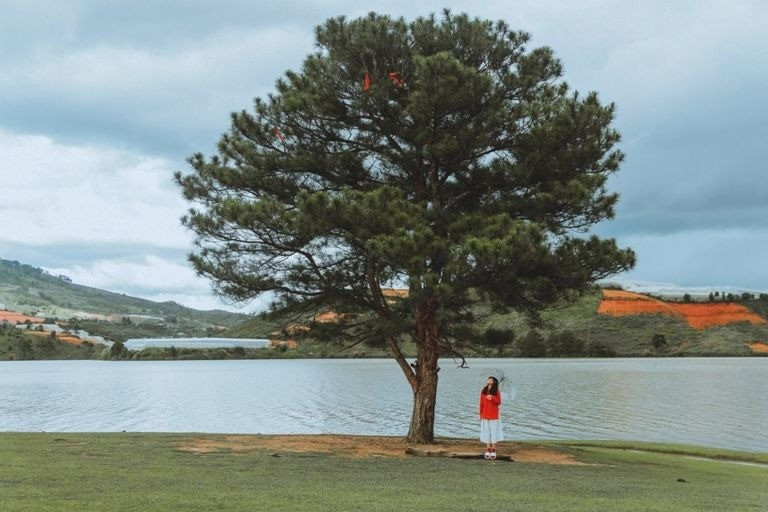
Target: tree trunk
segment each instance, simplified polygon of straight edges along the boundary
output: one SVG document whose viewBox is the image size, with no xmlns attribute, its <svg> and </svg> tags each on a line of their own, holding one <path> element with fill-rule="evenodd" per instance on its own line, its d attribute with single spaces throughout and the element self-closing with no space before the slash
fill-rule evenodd
<svg viewBox="0 0 768 512">
<path fill-rule="evenodd" d="M 425 444 L 434 441 L 434 430 L 438 377 L 438 360 L 439 354 L 437 342 L 438 338 L 437 306 L 431 301 L 421 305 L 417 310 L 416 322 L 417 361 L 415 367 L 415 378 L 411 382 L 413 393 L 413 406 L 411 420 L 408 434 L 406 438 L 408 442 Z"/>
<path fill-rule="evenodd" d="M 413 392 L 413 407 L 409 431 L 406 439 L 413 443 L 431 443 L 434 439 L 435 410 L 437 391 L 437 359 L 435 356 L 433 364 L 420 358 L 417 373 L 422 373 L 417 378 L 417 385 Z"/>
</svg>

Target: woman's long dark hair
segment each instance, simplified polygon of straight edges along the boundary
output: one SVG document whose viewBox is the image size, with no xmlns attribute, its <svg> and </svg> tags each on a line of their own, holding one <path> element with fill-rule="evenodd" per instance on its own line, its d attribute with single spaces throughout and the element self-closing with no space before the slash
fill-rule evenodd
<svg viewBox="0 0 768 512">
<path fill-rule="evenodd" d="M 489 387 L 487 384 L 483 388 L 482 393 L 486 395 L 490 394 L 491 395 L 497 395 L 498 393 L 499 381 L 496 377 L 492 376 L 488 377 L 493 380 L 493 384 Z"/>
</svg>

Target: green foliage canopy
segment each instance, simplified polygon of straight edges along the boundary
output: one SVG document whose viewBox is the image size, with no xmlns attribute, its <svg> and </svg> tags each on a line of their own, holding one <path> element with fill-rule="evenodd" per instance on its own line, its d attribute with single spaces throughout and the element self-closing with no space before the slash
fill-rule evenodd
<svg viewBox="0 0 768 512">
<path fill-rule="evenodd" d="M 549 48 L 528 49 L 529 36 L 504 24 L 444 12 L 441 17 L 429 16 L 410 22 L 373 13 L 360 19 L 332 18 L 316 29 L 317 50 L 306 58 L 300 71 L 290 71 L 276 83 L 276 93 L 255 100 L 253 111 L 232 113 L 231 129 L 220 138 L 216 156 L 192 155 L 192 173 L 175 173 L 185 198 L 193 205 L 182 222 L 196 234 L 196 251 L 189 257 L 198 273 L 211 279 L 220 294 L 244 301 L 272 291 L 278 308 L 326 309 L 355 313 L 340 325 L 359 335 L 386 340 L 415 390 L 430 371 L 436 386 L 436 356 L 456 353 L 456 333 L 475 320 L 470 306 L 479 301 L 536 315 L 542 308 L 585 291 L 595 280 L 626 270 L 635 263 L 632 251 L 587 233 L 593 224 L 613 216 L 617 195 L 606 191 L 606 179 L 617 170 L 624 155 L 615 148 L 620 136 L 611 126 L 615 106 L 601 104 L 596 93 L 573 93 L 561 78 L 562 67 Z M 413 373 L 397 350 L 397 340 L 410 335 L 419 350 L 419 369 Z M 409 296 L 393 302 L 383 293 L 386 287 L 407 287 Z"/>
<path fill-rule="evenodd" d="M 254 112 L 233 113 L 231 130 L 220 139 L 219 154 L 209 159 L 198 153 L 190 159 L 194 174 L 176 174 L 187 200 L 199 204 L 183 220 L 197 235 L 198 252 L 190 256 L 198 272 L 211 278 L 222 294 L 245 300 L 273 290 L 283 302 L 300 301 L 324 305 L 341 301 L 353 308 L 386 308 L 377 287 L 407 285 L 415 301 L 424 296 L 436 297 L 446 309 L 456 310 L 470 300 L 472 290 L 482 290 L 498 303 L 534 312 L 597 279 L 629 268 L 634 260 L 631 251 L 617 249 L 613 241 L 571 235 L 612 216 L 616 197 L 604 189 L 607 176 L 617 170 L 623 155 L 613 147 L 620 137 L 610 125 L 615 107 L 601 105 L 595 93 L 581 97 L 560 80 L 562 66 L 547 47 L 527 51 L 528 34 L 509 30 L 506 25 L 445 13 L 442 19 L 424 17 L 411 23 L 373 14 L 359 20 L 332 19 L 316 29 L 318 51 L 307 57 L 301 72 L 288 72 L 267 100 L 256 99 Z M 387 76 L 396 71 L 405 83 L 397 88 Z M 373 78 L 369 91 L 362 90 L 364 72 Z"/>
</svg>

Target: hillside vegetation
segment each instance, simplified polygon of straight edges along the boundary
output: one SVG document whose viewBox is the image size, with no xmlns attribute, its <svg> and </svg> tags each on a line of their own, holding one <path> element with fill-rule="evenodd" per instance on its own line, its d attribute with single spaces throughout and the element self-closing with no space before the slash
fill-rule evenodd
<svg viewBox="0 0 768 512">
<path fill-rule="evenodd" d="M 477 311 L 477 328 L 474 334 L 475 343 L 465 345 L 463 355 L 468 357 L 637 357 L 702 356 L 744 356 L 768 354 L 768 295 L 729 297 L 727 301 L 672 301 L 619 290 L 595 290 L 571 304 L 545 311 L 540 325 L 533 327 L 525 317 L 516 313 L 499 314 L 489 311 Z M 62 276 L 53 276 L 35 267 L 0 259 L 0 302 L 8 309 L 52 318 L 71 329 L 83 329 L 112 341 L 124 341 L 130 338 L 216 335 L 237 338 L 262 338 L 290 342 L 290 349 L 283 345 L 277 350 L 248 350 L 171 351 L 167 349 L 150 349 L 129 356 L 136 359 L 266 357 L 384 357 L 388 355 L 384 346 L 373 341 L 346 347 L 323 333 L 322 324 L 335 316 L 329 312 L 320 312 L 314 317 L 267 314 L 249 316 L 219 311 L 198 311 L 170 302 L 160 303 L 73 284 Z M 85 343 L 61 343 L 62 339 L 34 337 L 8 328 L 0 330 L 0 359 L 68 359 L 104 357 L 104 351 Z M 148 324 L 129 321 L 112 322 L 72 317 L 77 312 L 144 315 L 163 318 L 162 323 Z M 412 358 L 416 351 L 404 341 L 402 350 Z M 307 331 L 309 325 L 319 329 Z"/>
<path fill-rule="evenodd" d="M 66 276 L 54 276 L 39 268 L 13 261 L 0 259 L 0 355 L 0 359 L 89 359 L 103 357 L 104 346 L 71 336 L 53 335 L 32 329 L 17 329 L 15 325 L 30 322 L 35 326 L 40 323 L 57 324 L 68 331 L 82 330 L 110 341 L 124 341 L 130 338 L 147 337 L 202 336 L 217 334 L 247 319 L 247 315 L 218 310 L 201 311 L 185 307 L 173 302 L 160 303 L 72 283 Z M 110 316 L 112 321 L 95 319 Z M 145 322 L 134 320 L 144 318 L 151 321 Z"/>
<path fill-rule="evenodd" d="M 612 304 L 604 300 L 603 290 L 597 288 L 573 303 L 544 312 L 541 326 L 531 326 L 527 318 L 517 313 L 498 314 L 478 312 L 478 330 L 486 333 L 479 337 L 480 343 L 466 346 L 465 356 L 514 357 L 643 357 L 694 356 L 736 356 L 765 355 L 768 348 L 768 297 L 746 297 L 717 303 L 701 302 L 667 301 L 652 297 L 625 292 L 638 302 L 653 304 L 655 309 L 611 313 Z M 255 337 L 273 335 L 295 337 L 306 352 L 322 356 L 345 355 L 350 356 L 363 355 L 368 356 L 387 355 L 381 346 L 361 344 L 343 351 L 333 342 L 321 343 L 310 338 L 302 338 L 301 330 L 295 329 L 298 319 L 282 320 L 263 316 L 245 321 L 230 331 L 240 337 Z M 406 343 L 404 353 L 413 355 Z M 275 331 L 281 324 L 283 329 Z"/>
<path fill-rule="evenodd" d="M 205 326 L 211 325 L 232 326 L 244 320 L 248 316 L 219 310 L 203 311 L 188 308 L 171 301 L 160 303 L 72 283 L 66 276 L 54 276 L 39 268 L 13 261 L 0 259 L 0 302 L 9 310 L 21 312 L 29 315 L 63 319 L 71 318 L 82 312 L 107 315 L 111 314 L 144 315 Z"/>
<path fill-rule="evenodd" d="M 763 309 L 758 311 L 752 304 L 768 304 L 767 298 L 746 300 L 742 303 L 724 303 L 663 301 L 657 298 L 641 296 L 660 307 L 661 311 L 624 311 L 620 314 L 609 314 L 610 305 L 603 300 L 603 290 L 598 290 L 570 306 L 545 313 L 545 326 L 541 329 L 528 329 L 521 318 L 513 314 L 494 318 L 494 324 L 512 327 L 519 337 L 516 344 L 518 355 L 530 354 L 541 355 L 529 338 L 542 339 L 547 356 L 614 356 L 637 357 L 672 356 L 735 356 L 758 355 L 763 353 L 753 349 L 753 344 L 765 344 L 768 340 L 768 322 Z"/>
</svg>

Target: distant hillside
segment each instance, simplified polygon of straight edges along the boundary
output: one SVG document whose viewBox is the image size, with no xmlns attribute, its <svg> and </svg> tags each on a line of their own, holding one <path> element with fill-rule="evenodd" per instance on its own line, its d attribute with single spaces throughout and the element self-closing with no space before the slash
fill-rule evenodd
<svg viewBox="0 0 768 512">
<path fill-rule="evenodd" d="M 767 298 L 752 298 L 719 303 L 671 301 L 664 301 L 648 296 L 623 292 L 618 292 L 630 299 L 619 305 L 614 300 L 603 300 L 603 291 L 587 296 L 571 306 L 547 313 L 546 335 L 559 332 L 570 331 L 587 346 L 605 347 L 614 355 L 631 357 L 676 356 L 731 356 L 764 355 L 760 348 L 768 343 L 768 318 L 766 314 Z M 606 297 L 615 298 L 617 294 L 605 289 Z"/>
<path fill-rule="evenodd" d="M 606 314 L 612 305 L 601 304 L 604 291 L 597 289 L 572 303 L 543 312 L 543 324 L 534 328 L 523 315 L 517 313 L 491 314 L 478 323 L 478 328 L 495 330 L 506 334 L 506 340 L 491 346 L 475 345 L 466 349 L 464 356 L 539 357 L 660 357 L 683 356 L 764 356 L 768 350 L 768 297 L 738 299 L 724 303 L 713 304 L 703 303 L 696 304 L 661 300 L 643 295 L 624 292 L 633 297 L 634 312 L 621 309 L 622 315 Z M 293 336 L 298 336 L 299 346 L 322 356 L 364 354 L 368 356 L 382 354 L 381 347 L 356 346 L 349 354 L 342 352 L 330 341 L 321 344 L 310 338 L 302 339 L 300 332 L 294 332 Z M 257 337 L 269 335 L 270 330 L 282 326 L 283 331 L 292 322 L 254 317 L 234 328 L 230 334 L 240 337 Z M 414 356 L 413 347 L 406 345 L 403 351 L 410 357 Z"/>
<path fill-rule="evenodd" d="M 202 325 L 215 325 L 231 327 L 248 318 L 246 315 L 219 310 L 209 311 L 201 311 L 185 307 L 172 301 L 160 303 L 72 283 L 66 276 L 54 276 L 39 268 L 13 261 L 0 259 L 0 303 L 8 309 L 32 315 L 69 319 L 82 312 L 106 315 L 114 314 L 154 316 L 180 323 L 189 322 Z"/>
<path fill-rule="evenodd" d="M 495 331 L 494 342 L 483 345 L 466 345 L 465 357 L 488 356 L 515 357 L 636 357 L 768 355 L 768 296 L 743 296 L 712 304 L 662 300 L 657 297 L 616 291 L 607 295 L 625 299 L 613 302 L 603 301 L 603 290 L 597 289 L 570 304 L 544 311 L 542 325 L 533 328 L 525 317 L 517 313 L 499 314 L 479 311 L 478 331 Z M 0 302 L 10 309 L 28 314 L 69 320 L 79 311 L 102 314 L 146 315 L 166 319 L 162 326 L 130 322 L 105 322 L 81 319 L 70 323 L 70 327 L 83 329 L 111 340 L 120 341 L 134 337 L 181 336 L 201 336 L 208 335 L 296 340 L 299 347 L 284 354 L 289 357 L 367 357 L 388 355 L 383 345 L 360 344 L 347 350 L 332 339 L 315 339 L 308 336 L 302 327 L 311 319 L 274 315 L 247 316 L 223 311 L 197 311 L 172 302 L 159 303 L 75 284 L 63 276 L 53 276 L 36 267 L 0 259 Z M 405 342 L 402 350 L 410 357 L 415 356 L 414 347 Z"/>
</svg>

